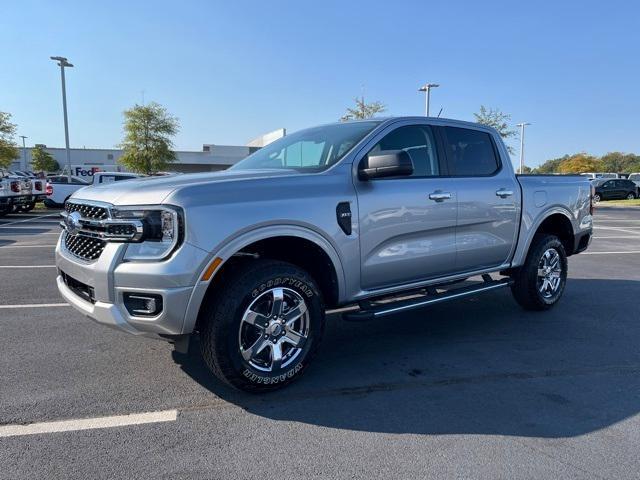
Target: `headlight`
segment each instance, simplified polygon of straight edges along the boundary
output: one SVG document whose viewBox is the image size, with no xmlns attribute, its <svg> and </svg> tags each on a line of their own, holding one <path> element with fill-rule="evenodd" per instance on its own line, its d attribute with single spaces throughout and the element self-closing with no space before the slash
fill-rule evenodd
<svg viewBox="0 0 640 480">
<path fill-rule="evenodd" d="M 137 220 L 143 224 L 143 232 L 141 238 L 134 242 L 128 243 L 124 258 L 126 260 L 159 260 L 168 256 L 182 241 L 183 235 L 183 211 L 177 207 L 162 206 L 154 207 L 144 207 L 116 207 L 110 212 L 113 218 L 119 220 Z"/>
</svg>

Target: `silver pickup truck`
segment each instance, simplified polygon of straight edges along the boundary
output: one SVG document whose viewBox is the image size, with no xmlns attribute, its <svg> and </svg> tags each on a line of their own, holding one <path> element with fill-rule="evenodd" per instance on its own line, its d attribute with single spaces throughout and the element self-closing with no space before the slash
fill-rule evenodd
<svg viewBox="0 0 640 480">
<path fill-rule="evenodd" d="M 35 182 L 31 179 L 27 177 L 16 176 L 0 171 L 0 218 L 15 211 L 30 211 L 35 205 L 35 198 L 32 191 Z M 43 188 L 44 182 L 38 180 L 38 185 Z"/>
<path fill-rule="evenodd" d="M 81 189 L 66 202 L 61 235 L 56 248 L 57 283 L 62 296 L 76 309 L 100 323 L 132 333 L 166 339 L 184 352 L 190 335 L 199 333 L 201 353 L 210 370 L 224 382 L 250 392 L 278 388 L 298 378 L 310 363 L 323 335 L 326 310 L 342 307 L 344 320 L 364 321 L 509 286 L 517 302 L 528 310 L 546 310 L 561 298 L 567 277 L 567 257 L 587 249 L 592 236 L 592 192 L 588 179 L 577 176 L 515 176 L 506 148 L 495 130 L 474 123 L 417 117 L 359 121 L 326 125 L 300 131 L 273 142 L 224 172 L 143 179 Z"/>
</svg>

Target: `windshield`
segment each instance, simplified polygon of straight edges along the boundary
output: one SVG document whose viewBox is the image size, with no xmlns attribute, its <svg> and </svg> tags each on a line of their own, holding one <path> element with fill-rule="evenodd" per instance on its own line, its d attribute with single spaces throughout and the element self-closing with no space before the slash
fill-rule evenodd
<svg viewBox="0 0 640 480">
<path fill-rule="evenodd" d="M 290 169 L 314 172 L 321 171 L 336 163 L 355 145 L 380 123 L 371 120 L 370 122 L 361 122 L 334 124 L 306 129 L 286 136 L 262 148 L 230 168 L 236 170 L 265 169 Z"/>
</svg>

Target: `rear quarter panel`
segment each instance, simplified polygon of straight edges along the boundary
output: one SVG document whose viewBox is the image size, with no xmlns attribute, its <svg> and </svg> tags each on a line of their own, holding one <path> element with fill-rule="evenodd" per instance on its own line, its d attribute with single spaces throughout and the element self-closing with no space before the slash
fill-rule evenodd
<svg viewBox="0 0 640 480">
<path fill-rule="evenodd" d="M 561 214 L 570 220 L 574 235 L 592 228 L 592 219 L 590 214 L 591 190 L 591 184 L 587 178 L 576 175 L 517 175 L 522 191 L 522 217 L 518 239 L 518 243 L 511 266 L 518 266 L 523 264 L 533 237 L 541 223 L 552 214 Z"/>
</svg>

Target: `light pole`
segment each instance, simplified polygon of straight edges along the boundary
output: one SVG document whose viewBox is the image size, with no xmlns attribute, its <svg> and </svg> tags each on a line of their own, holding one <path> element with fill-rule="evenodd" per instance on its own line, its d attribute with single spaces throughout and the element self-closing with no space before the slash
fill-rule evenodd
<svg viewBox="0 0 640 480">
<path fill-rule="evenodd" d="M 426 99 L 425 108 L 426 115 L 428 118 L 429 114 L 430 94 L 430 92 L 431 88 L 435 88 L 440 86 L 439 84 L 429 83 L 428 83 L 421 87 L 420 87 L 418 91 L 426 93 L 425 98 Z"/>
<path fill-rule="evenodd" d="M 58 66 L 60 66 L 61 74 L 63 109 L 64 118 L 65 138 L 67 165 L 69 171 L 67 179 L 68 179 L 68 183 L 71 183 L 71 167 L 70 152 L 69 141 L 68 126 L 67 109 L 66 96 L 65 73 L 65 67 L 72 67 L 74 65 L 68 62 L 67 58 L 59 56 L 52 56 L 51 59 L 57 62 Z"/>
<path fill-rule="evenodd" d="M 23 148 L 23 153 L 24 167 L 25 171 L 28 170 L 27 159 L 26 150 L 25 139 L 29 137 L 22 135 L 20 135 L 20 138 L 22 138 Z"/>
<path fill-rule="evenodd" d="M 519 173 L 521 174 L 523 173 L 524 165 L 524 144 L 525 126 L 531 125 L 531 123 L 523 122 L 522 123 L 518 123 L 517 126 L 520 127 L 520 162 Z"/>
</svg>

